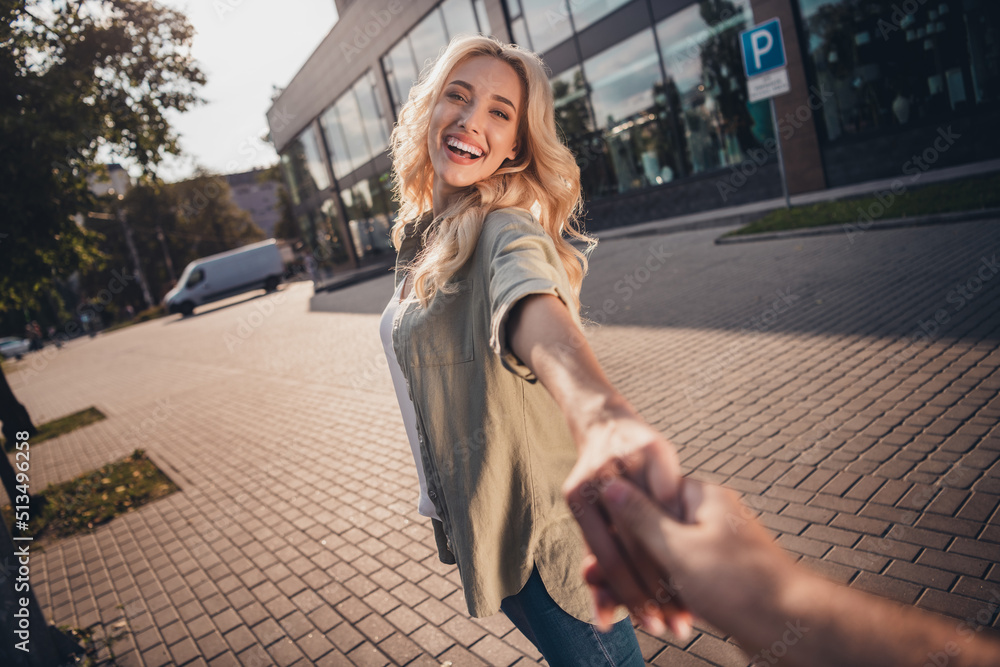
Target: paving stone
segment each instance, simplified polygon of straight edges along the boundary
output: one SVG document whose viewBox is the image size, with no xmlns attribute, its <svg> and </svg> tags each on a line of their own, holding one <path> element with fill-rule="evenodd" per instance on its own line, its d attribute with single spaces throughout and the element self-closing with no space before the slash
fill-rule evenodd
<svg viewBox="0 0 1000 667">
<path fill-rule="evenodd" d="M 16 363 L 7 377 L 34 418 L 44 422 L 78 410 L 81 391 L 110 418 L 48 442 L 31 469 L 39 485 L 68 479 L 131 452 L 119 435 L 146 419 L 143 445 L 184 490 L 116 519 L 86 538 L 60 541 L 39 554 L 36 587 L 46 615 L 68 622 L 107 620 L 115 604 L 138 600 L 146 613 L 133 616 L 137 644 L 120 644 L 134 664 L 178 664 L 197 647 L 187 664 L 442 664 L 528 664 L 540 658 L 504 617 L 470 620 L 455 568 L 438 561 L 429 521 L 415 511 L 416 476 L 388 372 L 370 366 L 385 356 L 376 334 L 379 307 L 392 291 L 391 275 L 332 292 L 314 294 L 306 283 L 281 288 L 286 299 L 232 352 L 219 342 L 270 297 L 235 297 L 185 320 L 165 318 L 67 343 L 43 371 L 25 383 Z M 594 255 L 581 298 L 590 308 L 617 297 L 613 286 L 658 242 L 671 247 L 671 273 L 658 272 L 605 324 L 586 333 L 611 381 L 680 445 L 680 457 L 694 477 L 728 484 L 756 499 L 752 509 L 807 566 L 853 586 L 954 615 L 981 607 L 1000 583 L 1000 468 L 1000 340 L 1000 282 L 918 348 L 906 343 L 927 308 L 972 271 L 982 247 L 1000 244 L 1000 228 L 989 222 L 868 233 L 849 248 L 836 236 L 715 247 L 716 230 L 602 241 Z M 644 655 L 652 664 L 728 664 L 727 644 L 707 628 L 683 645 L 639 633 Z M 744 346 L 746 328 L 777 288 L 805 295 L 809 296 Z M 683 385 L 702 387 L 704 399 L 689 401 Z M 732 365 L 716 368 L 725 349 L 735 350 Z M 169 406 L 165 420 L 149 420 L 158 406 Z M 739 369 L 753 369 L 753 382 L 743 381 Z M 386 637 L 376 644 L 357 628 Z M 287 456 L 273 457 L 276 441 Z"/>
</svg>

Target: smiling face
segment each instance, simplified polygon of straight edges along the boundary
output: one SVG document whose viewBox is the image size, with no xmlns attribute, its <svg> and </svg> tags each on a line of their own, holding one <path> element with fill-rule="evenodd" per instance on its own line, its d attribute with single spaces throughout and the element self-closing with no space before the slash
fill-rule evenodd
<svg viewBox="0 0 1000 667">
<path fill-rule="evenodd" d="M 522 83 L 515 70 L 507 63 L 489 56 L 475 56 L 457 65 L 447 77 L 443 91 L 432 112 L 428 134 L 428 149 L 434 173 L 434 204 L 435 214 L 447 205 L 447 200 L 460 190 L 491 176 L 506 159 L 514 159 L 517 154 L 517 130 L 522 99 Z"/>
</svg>

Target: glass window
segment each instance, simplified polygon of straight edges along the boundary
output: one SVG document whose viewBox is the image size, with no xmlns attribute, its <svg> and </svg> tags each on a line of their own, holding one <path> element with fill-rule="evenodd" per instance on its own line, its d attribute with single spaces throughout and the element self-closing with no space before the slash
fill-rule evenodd
<svg viewBox="0 0 1000 667">
<path fill-rule="evenodd" d="M 192 271 L 185 285 L 187 288 L 191 288 L 197 285 L 202 282 L 205 276 L 205 271 L 201 268 L 197 268 Z"/>
<path fill-rule="evenodd" d="M 567 0 L 529 0 L 522 3 L 523 14 L 527 29 L 530 34 L 532 49 L 540 54 L 571 37 L 572 31 Z"/>
<path fill-rule="evenodd" d="M 371 203 L 369 220 L 371 236 L 372 254 L 386 253 L 391 251 L 390 229 L 395 220 L 395 210 L 391 208 L 391 194 L 388 190 L 391 186 L 390 173 L 386 173 L 373 177 L 366 181 Z"/>
<path fill-rule="evenodd" d="M 330 187 L 330 180 L 322 159 L 317 139 L 312 126 L 310 126 L 300 134 L 300 139 L 303 147 L 306 164 L 307 169 L 313 183 L 313 188 L 320 191 Z"/>
<path fill-rule="evenodd" d="M 328 175 L 323 163 L 313 130 L 310 126 L 291 142 L 282 154 L 281 159 L 293 202 L 298 205 L 317 192 L 327 188 L 330 184 Z"/>
<path fill-rule="evenodd" d="M 827 142 L 863 137 L 886 129 L 936 124 L 977 112 L 1000 101 L 1000 43 L 1000 2 L 950 0 L 893 4 L 878 1 L 798 0 L 808 52 L 807 65 L 820 88 L 834 93 L 819 111 L 821 134 Z"/>
<path fill-rule="evenodd" d="M 570 3 L 574 24 L 577 31 L 580 31 L 602 18 L 616 9 L 630 2 L 632 0 L 586 0 L 583 2 Z"/>
<path fill-rule="evenodd" d="M 733 0 L 722 4 L 703 0 L 662 21 L 656 27 L 667 78 L 664 90 L 670 107 L 678 120 L 680 148 L 685 160 L 683 172 L 698 173 L 740 163 L 748 150 L 760 147 L 762 142 L 773 134 L 768 101 L 749 104 L 738 42 L 739 32 L 754 24 L 748 0 Z"/>
<path fill-rule="evenodd" d="M 474 6 L 479 26 L 480 32 L 486 35 L 490 35 L 492 34 L 486 9 L 484 0 L 474 0 Z"/>
<path fill-rule="evenodd" d="M 341 227 L 336 204 L 333 198 L 328 198 L 320 205 L 316 219 L 315 239 L 321 264 L 336 266 L 346 264 L 351 260 L 340 231 Z"/>
<path fill-rule="evenodd" d="M 399 109 L 406 100 L 412 84 L 416 81 L 418 73 L 411 50 L 408 37 L 404 37 L 397 44 L 382 60 L 396 112 L 398 114 Z"/>
<path fill-rule="evenodd" d="M 381 109 L 378 99 L 374 74 L 369 70 L 354 87 L 354 91 L 357 97 L 360 108 L 361 117 L 371 154 L 368 159 L 381 152 L 388 146 L 387 121 Z"/>
<path fill-rule="evenodd" d="M 511 30 L 514 43 L 522 47 L 533 51 L 527 32 L 523 16 L 511 22 Z"/>
<path fill-rule="evenodd" d="M 459 34 L 477 34 L 479 30 L 471 0 L 446 0 L 440 7 L 444 20 L 449 38 L 453 38 Z"/>
<path fill-rule="evenodd" d="M 280 159 L 284 176 L 294 205 L 299 205 L 301 201 L 299 194 L 299 183 L 293 165 L 293 161 L 291 151 L 287 149 L 281 154 Z"/>
<path fill-rule="evenodd" d="M 592 91 L 591 97 L 596 125 L 603 133 L 606 157 L 615 178 L 605 180 L 596 194 L 604 194 L 610 191 L 624 192 L 634 189 L 668 182 L 679 176 L 685 175 L 668 104 L 669 95 L 662 82 L 652 29 L 639 33 L 585 62 L 584 70 Z"/>
<path fill-rule="evenodd" d="M 350 152 L 342 129 L 342 125 L 337 103 L 326 110 L 319 119 L 328 147 L 331 152 L 331 159 L 334 172 L 339 178 L 353 171 Z"/>
<path fill-rule="evenodd" d="M 341 129 L 347 146 L 347 150 L 350 157 L 350 168 L 344 175 L 356 169 L 371 158 L 371 152 L 368 146 L 364 129 L 365 123 L 362 118 L 355 93 L 353 89 L 342 95 L 336 104 Z M 338 171 L 338 176 L 342 175 Z"/>
<path fill-rule="evenodd" d="M 438 10 L 433 10 L 420 23 L 411 30 L 408 36 L 412 47 L 418 71 L 422 71 L 429 61 L 436 59 L 443 47 L 447 45 L 448 40 L 441 14 Z"/>
</svg>

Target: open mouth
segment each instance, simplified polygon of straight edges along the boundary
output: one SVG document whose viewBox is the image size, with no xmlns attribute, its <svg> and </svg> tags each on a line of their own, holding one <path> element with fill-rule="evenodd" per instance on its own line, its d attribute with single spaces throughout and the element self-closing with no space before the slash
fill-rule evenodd
<svg viewBox="0 0 1000 667">
<path fill-rule="evenodd" d="M 478 159 L 484 155 L 482 151 L 476 147 L 465 143 L 453 137 L 447 137 L 445 142 L 448 150 L 457 155 L 472 160 Z"/>
</svg>

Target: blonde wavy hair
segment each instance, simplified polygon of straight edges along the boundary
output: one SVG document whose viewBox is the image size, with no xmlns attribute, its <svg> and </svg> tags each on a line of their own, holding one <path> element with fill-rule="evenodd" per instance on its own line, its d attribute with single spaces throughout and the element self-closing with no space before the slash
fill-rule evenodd
<svg viewBox="0 0 1000 667">
<path fill-rule="evenodd" d="M 544 63 L 535 53 L 485 36 L 461 36 L 454 38 L 434 62 L 425 67 L 402 108 L 389 142 L 394 171 L 393 191 L 400 204 L 399 216 L 390 233 L 394 247 L 399 248 L 408 223 L 419 219 L 433 209 L 432 191 L 434 175 L 427 144 L 431 116 L 453 68 L 473 56 L 491 56 L 511 65 L 522 83 L 523 100 L 518 122 L 515 160 L 505 160 L 492 175 L 474 184 L 452 202 L 424 232 L 425 251 L 417 255 L 410 267 L 413 276 L 412 291 L 425 309 L 437 291 L 450 295 L 456 288 L 446 282 L 474 253 L 486 214 L 501 208 L 518 207 L 531 210 L 557 249 L 573 290 L 570 307 L 575 320 L 579 319 L 581 286 L 588 269 L 588 257 L 598 242 L 578 229 L 582 210 L 580 170 L 571 151 L 561 143 L 556 132 L 553 98 Z M 587 243 L 584 252 L 571 245 L 569 238 Z M 430 234 L 434 233 L 434 244 L 426 247 Z"/>
</svg>

